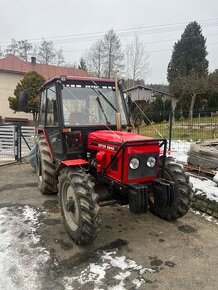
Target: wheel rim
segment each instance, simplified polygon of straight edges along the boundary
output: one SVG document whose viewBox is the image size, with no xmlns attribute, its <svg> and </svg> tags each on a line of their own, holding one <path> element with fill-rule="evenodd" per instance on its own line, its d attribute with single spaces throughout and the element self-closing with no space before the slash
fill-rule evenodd
<svg viewBox="0 0 218 290">
<path fill-rule="evenodd" d="M 70 182 L 66 181 L 63 187 L 62 202 L 63 209 L 64 213 L 65 219 L 69 227 L 74 231 L 76 231 L 78 227 L 79 223 L 79 209 L 78 202 L 74 189 L 70 183 Z"/>
</svg>

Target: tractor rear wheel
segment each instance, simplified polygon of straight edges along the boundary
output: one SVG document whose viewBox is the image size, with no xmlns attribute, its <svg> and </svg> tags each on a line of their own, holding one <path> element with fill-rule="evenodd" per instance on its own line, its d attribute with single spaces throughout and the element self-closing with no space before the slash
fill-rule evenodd
<svg viewBox="0 0 218 290">
<path fill-rule="evenodd" d="M 47 144 L 45 138 L 41 134 L 38 138 L 37 144 L 36 159 L 36 167 L 38 178 L 38 186 L 42 194 L 53 194 L 57 193 L 57 182 L 58 181 L 54 180 L 53 174 L 56 168 L 51 159 Z"/>
<path fill-rule="evenodd" d="M 86 245 L 92 242 L 96 238 L 98 233 L 100 229 L 100 225 L 99 208 L 97 204 L 97 196 L 94 192 L 94 184 L 91 180 L 91 176 L 85 172 L 83 168 L 64 168 L 61 172 L 59 176 L 59 181 L 58 185 L 59 191 L 59 196 L 61 211 L 65 225 L 69 235 L 73 239 L 76 244 L 81 245 Z"/>
<path fill-rule="evenodd" d="M 160 201 L 155 203 L 155 198 L 150 198 L 149 200 L 150 208 L 151 212 L 163 219 L 170 221 L 180 218 L 186 214 L 189 210 L 191 206 L 191 202 L 193 197 L 192 185 L 189 181 L 189 176 L 185 172 L 183 168 L 180 164 L 176 163 L 174 158 L 170 157 L 167 157 L 165 162 L 164 179 L 174 182 L 174 187 L 173 191 L 174 199 L 171 205 L 166 206 L 165 204 L 160 202 Z M 163 158 L 161 156 L 160 161 L 160 167 L 159 172 L 161 172 L 161 166 L 163 162 Z"/>
</svg>

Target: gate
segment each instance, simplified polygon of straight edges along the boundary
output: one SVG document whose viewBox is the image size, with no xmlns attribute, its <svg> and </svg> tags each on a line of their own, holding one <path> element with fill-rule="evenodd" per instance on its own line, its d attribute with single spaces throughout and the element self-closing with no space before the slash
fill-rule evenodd
<svg viewBox="0 0 218 290">
<path fill-rule="evenodd" d="M 31 148 L 34 144 L 34 139 L 35 131 L 34 127 L 26 127 L 22 126 L 22 128 L 20 124 L 0 124 L 0 166 L 9 164 L 21 161 L 22 157 L 27 156 Z"/>
<path fill-rule="evenodd" d="M 33 127 L 22 126 L 21 129 L 21 159 L 29 154 L 29 152 L 34 145 L 35 143 L 35 128 Z"/>
</svg>

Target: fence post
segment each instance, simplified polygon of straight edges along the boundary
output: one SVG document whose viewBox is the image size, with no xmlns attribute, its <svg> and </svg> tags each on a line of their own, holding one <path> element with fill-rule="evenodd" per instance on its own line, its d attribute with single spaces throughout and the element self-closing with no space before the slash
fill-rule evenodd
<svg viewBox="0 0 218 290">
<path fill-rule="evenodd" d="M 21 125 L 19 122 L 18 127 L 18 161 L 21 161 L 22 155 L 22 148 L 21 133 Z"/>
<path fill-rule="evenodd" d="M 18 132 L 17 125 L 14 125 L 14 149 L 15 161 L 18 161 Z"/>
<path fill-rule="evenodd" d="M 22 155 L 21 151 L 22 153 L 21 137 L 21 126 L 18 122 L 15 126 L 14 124 L 15 128 L 15 160 L 18 162 L 22 161 L 21 160 Z"/>
<path fill-rule="evenodd" d="M 210 115 L 211 125 L 212 139 L 214 138 L 214 134 L 213 121 L 213 116 L 211 111 Z"/>
<path fill-rule="evenodd" d="M 173 114 L 171 111 L 169 114 L 169 142 L 168 149 L 170 152 L 171 148 L 172 134 L 173 120 Z"/>
</svg>

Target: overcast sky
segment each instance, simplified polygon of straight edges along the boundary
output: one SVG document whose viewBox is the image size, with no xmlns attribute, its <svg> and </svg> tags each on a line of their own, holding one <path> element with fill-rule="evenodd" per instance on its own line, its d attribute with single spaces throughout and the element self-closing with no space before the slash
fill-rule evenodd
<svg viewBox="0 0 218 290">
<path fill-rule="evenodd" d="M 65 60 L 72 63 L 77 62 L 81 56 L 85 54 L 87 50 L 95 40 L 99 38 L 107 31 L 112 28 L 120 35 L 123 46 L 124 47 L 127 42 L 132 40 L 135 34 L 139 35 L 146 45 L 146 49 L 149 55 L 149 72 L 146 77 L 146 83 L 167 83 L 166 76 L 167 66 L 171 57 L 173 44 L 179 39 L 186 25 L 193 20 L 198 21 L 202 26 L 202 30 L 204 35 L 207 39 L 208 58 L 211 71 L 218 68 L 218 0 L 101 0 L 9 0 L 0 0 L 1 17 L 0 18 L 0 46 L 4 49 L 13 37 L 17 40 L 27 39 L 35 44 L 39 43 L 41 38 L 53 40 L 57 48 L 63 47 Z"/>
</svg>

